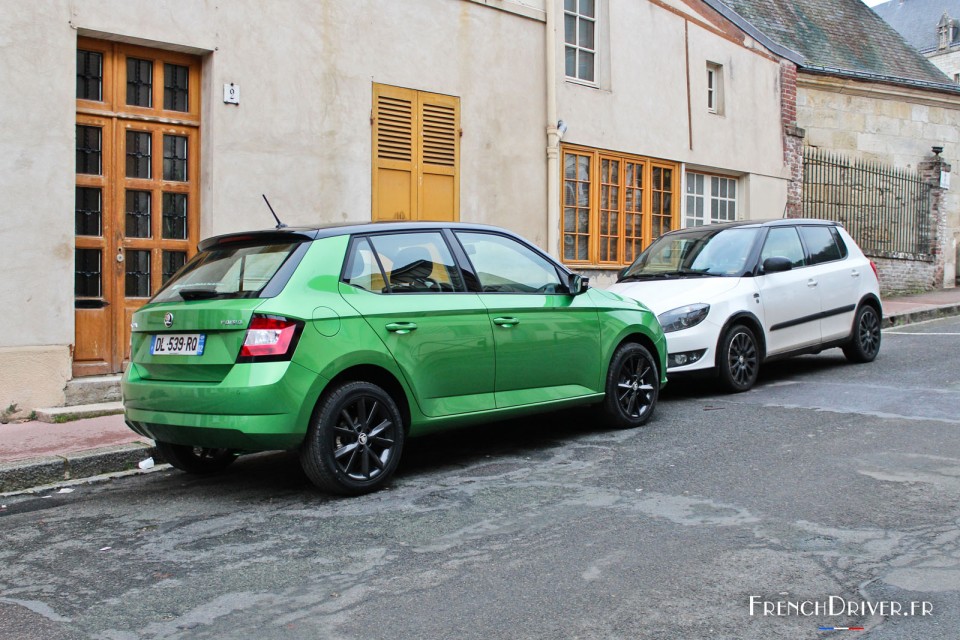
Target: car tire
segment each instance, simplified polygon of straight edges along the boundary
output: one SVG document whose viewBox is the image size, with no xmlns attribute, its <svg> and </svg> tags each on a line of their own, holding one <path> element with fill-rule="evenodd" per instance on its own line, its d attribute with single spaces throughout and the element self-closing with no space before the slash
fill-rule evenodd
<svg viewBox="0 0 960 640">
<path fill-rule="evenodd" d="M 237 458 L 236 452 L 229 449 L 199 447 L 188 445 L 182 445 L 156 441 L 156 448 L 159 456 L 173 467 L 185 472 L 198 475 L 212 474 L 223 470 L 232 464 Z"/>
<path fill-rule="evenodd" d="M 717 365 L 720 384 L 724 390 L 735 393 L 747 391 L 754 386 L 758 376 L 760 360 L 760 351 L 757 339 L 752 329 L 742 324 L 734 324 L 724 333 L 717 350 Z"/>
<path fill-rule="evenodd" d="M 300 454 L 301 466 L 308 477 L 320 490 L 341 495 L 358 495 L 378 490 L 390 479 L 398 464 L 405 438 L 403 419 L 395 401 L 382 387 L 368 382 L 355 381 L 341 384 L 325 393 L 316 411 Z"/>
<path fill-rule="evenodd" d="M 656 361 L 646 347 L 637 343 L 624 343 L 617 348 L 611 360 L 606 379 L 604 400 L 602 410 L 605 423 L 609 426 L 622 429 L 639 427 L 648 422 L 654 411 L 658 399 L 660 380 Z"/>
<path fill-rule="evenodd" d="M 858 310 L 854 319 L 853 328 L 850 341 L 842 347 L 843 353 L 849 361 L 856 363 L 865 363 L 873 361 L 878 356 L 881 340 L 881 322 L 878 312 L 872 305 L 864 304 Z"/>
</svg>

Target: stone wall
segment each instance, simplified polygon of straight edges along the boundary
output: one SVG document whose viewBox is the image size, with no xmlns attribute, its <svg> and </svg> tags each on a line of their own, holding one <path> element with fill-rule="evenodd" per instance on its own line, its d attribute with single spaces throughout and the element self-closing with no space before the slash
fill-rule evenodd
<svg viewBox="0 0 960 640">
<path fill-rule="evenodd" d="M 797 82 L 797 126 L 804 128 L 806 145 L 912 172 L 920 172 L 922 163 L 933 159 L 932 147 L 943 147 L 942 158 L 946 163 L 957 165 L 960 160 L 960 96 L 946 92 L 873 83 L 800 72 Z M 910 291 L 955 286 L 958 274 L 957 247 L 960 242 L 960 182 L 955 181 L 951 188 L 941 193 L 938 205 L 942 219 L 938 220 L 936 245 L 931 252 L 938 256 L 941 266 L 914 260 L 886 259 L 877 261 L 881 274 L 881 285 L 887 291 Z"/>
</svg>

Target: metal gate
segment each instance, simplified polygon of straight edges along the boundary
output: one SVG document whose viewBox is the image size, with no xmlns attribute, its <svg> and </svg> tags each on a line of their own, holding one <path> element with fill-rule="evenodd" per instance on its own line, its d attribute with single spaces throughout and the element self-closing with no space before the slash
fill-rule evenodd
<svg viewBox="0 0 960 640">
<path fill-rule="evenodd" d="M 931 188 L 918 174 L 868 161 L 852 160 L 841 155 L 808 146 L 804 152 L 803 193 L 802 201 L 804 217 L 832 220 L 839 222 L 847 229 L 868 256 L 927 259 L 932 258 Z"/>
</svg>

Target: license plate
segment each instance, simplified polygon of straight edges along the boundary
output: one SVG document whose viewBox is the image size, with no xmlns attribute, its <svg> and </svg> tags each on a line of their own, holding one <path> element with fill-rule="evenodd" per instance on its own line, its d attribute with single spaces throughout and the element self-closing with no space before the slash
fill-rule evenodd
<svg viewBox="0 0 960 640">
<path fill-rule="evenodd" d="M 205 334 L 159 334 L 152 337 L 151 348 L 151 355 L 183 355 L 198 356 L 203 354 L 205 342 Z"/>
</svg>

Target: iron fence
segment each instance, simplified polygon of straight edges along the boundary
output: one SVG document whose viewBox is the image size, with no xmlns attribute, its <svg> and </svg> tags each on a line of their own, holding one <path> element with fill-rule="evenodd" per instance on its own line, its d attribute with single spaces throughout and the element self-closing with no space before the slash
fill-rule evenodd
<svg viewBox="0 0 960 640">
<path fill-rule="evenodd" d="M 931 252 L 931 189 L 918 174 L 868 161 L 852 160 L 841 155 L 808 146 L 804 151 L 803 196 L 803 216 L 838 221 L 845 227 L 867 255 L 883 257 L 929 257 Z"/>
</svg>

